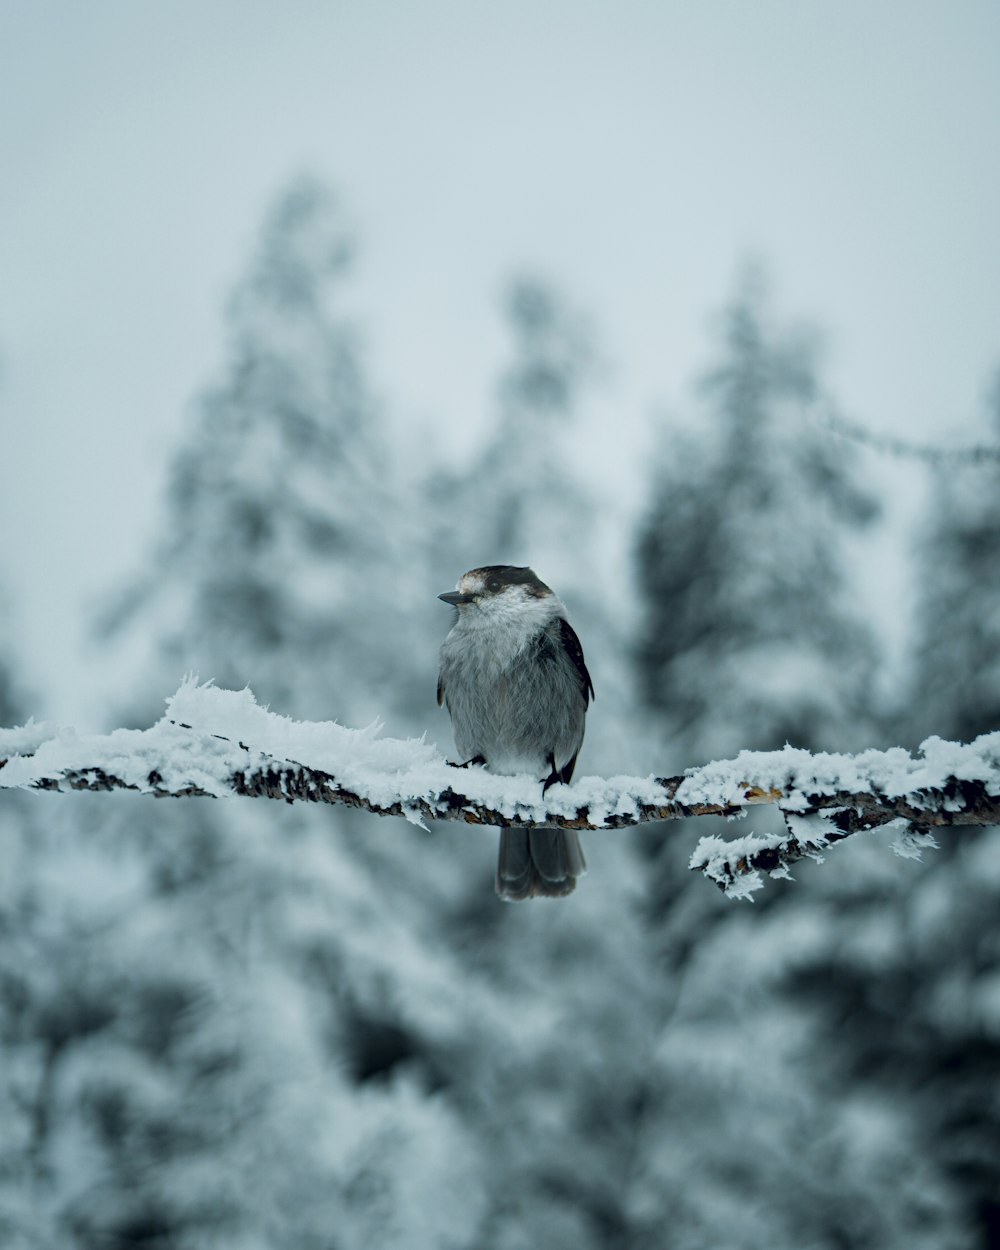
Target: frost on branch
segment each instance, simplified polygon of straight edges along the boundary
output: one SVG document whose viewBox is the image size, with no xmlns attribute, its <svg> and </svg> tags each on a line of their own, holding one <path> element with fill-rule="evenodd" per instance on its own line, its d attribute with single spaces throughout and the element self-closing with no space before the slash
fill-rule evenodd
<svg viewBox="0 0 1000 1250">
<path fill-rule="evenodd" d="M 259 707 L 250 691 L 226 691 L 188 679 L 168 701 L 166 715 L 151 728 L 90 735 L 41 723 L 0 731 L 0 788 L 103 790 L 126 789 L 161 797 L 259 797 L 346 804 L 381 815 L 401 815 L 416 823 L 445 819 L 485 825 L 544 825 L 593 830 L 621 828 L 646 822 L 702 815 L 738 816 L 753 804 L 776 804 L 785 819 L 785 833 L 734 839 L 702 838 L 690 862 L 733 897 L 747 897 L 761 885 L 761 873 L 789 877 L 789 865 L 806 856 L 821 858 L 824 849 L 854 833 L 897 822 L 903 830 L 893 849 L 910 857 L 932 844 L 931 827 L 1000 824 L 1000 732 L 984 735 L 967 746 L 929 737 L 915 756 L 900 748 L 849 755 L 818 754 L 788 747 L 776 752 L 745 752 L 671 778 L 587 777 L 543 791 L 534 778 L 496 776 L 481 768 L 457 769 L 426 741 L 381 738 L 379 723 L 357 731 L 332 722 L 297 722 Z"/>
<path fill-rule="evenodd" d="M 899 747 L 886 751 L 869 750 L 857 755 L 816 754 L 788 747 L 776 752 L 743 752 L 736 759 L 689 770 L 675 797 L 684 801 L 706 794 L 722 795 L 737 778 L 770 795 L 784 818 L 785 833 L 734 839 L 702 838 L 691 857 L 690 868 L 700 870 L 732 897 L 748 898 L 762 885 L 761 872 L 774 877 L 789 877 L 789 865 L 808 857 L 822 862 L 824 850 L 855 833 L 895 825 L 901 830 L 892 849 L 904 857 L 919 858 L 921 849 L 936 846 L 930 827 L 1000 824 L 1000 732 L 993 732 L 965 745 L 930 737 L 915 756 Z"/>
</svg>

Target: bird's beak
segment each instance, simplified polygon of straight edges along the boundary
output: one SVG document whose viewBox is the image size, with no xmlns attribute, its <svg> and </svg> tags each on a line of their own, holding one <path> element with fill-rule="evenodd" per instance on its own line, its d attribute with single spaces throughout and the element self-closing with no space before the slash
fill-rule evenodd
<svg viewBox="0 0 1000 1250">
<path fill-rule="evenodd" d="M 439 599 L 448 604 L 457 607 L 462 604 L 471 603 L 474 597 L 470 594 L 454 591 L 443 593 L 437 596 Z"/>
</svg>

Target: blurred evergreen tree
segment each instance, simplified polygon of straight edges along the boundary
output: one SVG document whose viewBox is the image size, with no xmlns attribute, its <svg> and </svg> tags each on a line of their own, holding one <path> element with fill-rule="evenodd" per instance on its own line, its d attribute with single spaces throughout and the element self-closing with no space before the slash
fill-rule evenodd
<svg viewBox="0 0 1000 1250">
<path fill-rule="evenodd" d="M 965 742 L 1000 727 L 1000 471 L 995 461 L 973 466 L 943 463 L 935 467 L 929 496 L 928 519 L 918 555 L 918 598 L 912 684 L 901 730 L 911 738 L 932 734 Z M 991 433 L 994 444 L 1000 444 L 1000 374 L 996 375 L 991 398 Z"/>
<path fill-rule="evenodd" d="M 811 1017 L 782 999 L 782 978 L 800 943 L 823 939 L 803 909 L 789 942 L 788 910 L 758 906 L 752 919 L 687 873 L 682 830 L 674 824 L 648 834 L 607 835 L 587 841 L 592 875 L 566 909 L 509 908 L 487 925 L 488 911 L 447 915 L 448 944 L 462 949 L 474 973 L 486 972 L 518 1028 L 504 1034 L 504 1044 L 467 1051 L 475 1118 L 490 1147 L 491 1194 L 484 1241 L 507 1250 L 544 1243 L 575 1248 L 757 1246 L 939 1246 L 954 1209 L 937 1172 L 910 1158 L 907 1108 L 892 1104 L 869 1114 L 878 1134 L 861 1151 L 856 1146 L 866 1109 L 825 1085 L 822 1044 Z M 696 674 L 703 693 L 701 732 L 716 735 L 729 710 L 712 697 L 715 679 L 710 660 Z M 608 718 L 635 751 L 648 728 L 633 711 Z M 565 562 L 589 556 L 588 582 L 600 592 L 606 571 L 585 544 Z M 471 475 L 485 497 L 521 487 L 516 473 L 494 482 Z M 554 508 L 559 497 L 540 480 L 542 502 Z M 592 722 L 609 715 L 600 688 Z M 629 842 L 659 849 L 644 856 L 629 854 Z M 886 1192 L 902 1170 L 908 1181 Z M 496 515 L 526 515 L 511 507 Z"/>
<path fill-rule="evenodd" d="M 482 1163 L 453 1091 L 448 1054 L 491 1013 L 489 995 L 463 982 L 454 952 L 439 942 L 439 910 L 490 879 L 486 856 L 481 881 L 470 882 L 448 843 L 468 842 L 458 830 L 433 840 L 409 826 L 305 807 L 262 803 L 137 805 L 119 795 L 82 836 L 94 860 L 81 880 L 130 878 L 115 908 L 77 893 L 73 969 L 92 1006 L 54 1060 L 40 1196 L 68 1246 L 160 1244 L 184 1249 L 219 1245 L 455 1247 L 472 1243 L 483 1200 Z M 299 181 L 280 199 L 265 228 L 257 257 L 232 304 L 232 347 L 223 382 L 207 395 L 174 467 L 164 543 L 149 572 L 112 613 L 111 628 L 161 640 L 162 652 L 148 661 L 145 678 L 160 696 L 184 667 L 255 690 L 291 714 L 357 722 L 405 702 L 405 683 L 417 684 L 418 659 L 399 643 L 424 551 L 409 525 L 406 477 L 399 474 L 364 378 L 355 331 L 333 308 L 352 248 L 339 207 L 319 185 Z M 435 667 L 429 654 L 421 699 L 432 707 Z M 57 998 L 71 998 L 61 973 Z"/>
<path fill-rule="evenodd" d="M 449 588 L 469 568 L 495 563 L 528 565 L 560 595 L 582 640 L 600 700 L 600 716 L 590 716 L 579 771 L 622 771 L 635 766 L 635 752 L 626 732 L 631 712 L 621 591 L 623 583 L 613 555 L 624 536 L 624 525 L 604 497 L 596 496 L 593 483 L 602 477 L 587 446 L 588 407 L 603 373 L 598 337 L 590 318 L 558 287 L 542 278 L 521 274 L 505 285 L 501 306 L 509 352 L 496 380 L 493 423 L 489 434 L 469 466 L 429 475 L 426 491 L 434 535 L 430 556 L 439 581 Z M 438 618 L 432 643 L 435 652 L 451 622 Z"/>
<path fill-rule="evenodd" d="M 808 748 L 865 747 L 874 652 L 873 640 L 854 609 L 845 574 L 844 534 L 871 524 L 878 511 L 874 498 L 859 485 L 844 446 L 817 428 L 815 417 L 828 402 L 818 375 L 815 347 L 806 333 L 773 329 L 766 312 L 759 278 L 752 274 L 723 316 L 721 359 L 703 378 L 698 426 L 665 447 L 654 474 L 651 501 L 635 548 L 642 617 L 634 656 L 638 695 L 672 745 L 678 765 L 791 742 Z"/>
<path fill-rule="evenodd" d="M 7 655 L 0 653 L 0 726 L 10 726 L 22 723 L 26 716 L 27 703 L 21 675 L 15 671 L 15 665 Z M 7 604 L 0 599 L 0 619 L 7 617 Z"/>
<path fill-rule="evenodd" d="M 580 580 L 580 568 L 592 529 L 591 510 L 571 449 L 578 439 L 582 403 L 596 368 L 593 334 L 585 318 L 551 285 L 537 278 L 522 276 L 511 281 L 505 289 L 501 309 L 510 341 L 510 357 L 496 384 L 496 416 L 492 431 L 470 465 L 430 475 L 427 490 L 436 524 L 435 562 L 452 582 L 469 568 L 492 563 L 531 564 L 543 579 L 550 577 L 560 591 Z"/>
<path fill-rule="evenodd" d="M 830 1076 L 868 1098 L 909 1104 L 913 1125 L 913 1151 L 946 1177 L 958 1198 L 955 1236 L 965 1233 L 959 1244 L 990 1250 L 1000 1244 L 1000 1020 L 997 995 L 1000 942 L 995 920 L 1000 904 L 1000 860 L 995 829 L 964 828 L 939 833 L 940 850 L 928 852 L 922 865 L 890 863 L 861 881 L 827 873 L 817 880 L 815 908 L 837 926 L 838 939 L 803 962 L 789 978 L 789 990 L 815 1009 L 825 1028 L 840 1038 Z M 1000 480 L 994 462 L 966 465 L 945 459 L 933 469 L 926 522 L 917 554 L 917 605 L 908 690 L 895 726 L 902 742 L 914 745 L 930 734 L 963 741 L 1000 728 Z M 991 412 L 994 441 L 1000 436 L 1000 388 Z"/>
<path fill-rule="evenodd" d="M 826 1080 L 839 1040 L 822 1037 L 823 1008 L 778 990 L 841 933 L 835 911 L 817 913 L 813 902 L 739 910 L 686 873 L 678 828 L 655 831 L 663 859 L 627 853 L 628 833 L 590 839 L 591 877 L 566 905 L 505 907 L 491 896 L 492 840 L 448 826 L 426 834 L 398 823 L 264 803 L 162 805 L 115 795 L 113 805 L 68 808 L 65 836 L 54 830 L 35 914 L 31 950 L 9 948 L 3 973 L 19 966 L 4 1027 L 21 1029 L 8 1070 L 19 1073 L 17 1142 L 39 1122 L 31 1203 L 40 1210 L 38 1246 L 206 1246 L 592 1248 L 959 1247 L 950 1192 L 933 1165 L 914 1155 L 906 1101 L 865 1099 Z M 234 304 L 233 353 L 221 385 L 207 397 L 175 471 L 163 557 L 131 600 L 131 628 L 165 636 L 168 649 L 149 669 L 159 695 L 181 667 L 252 687 L 282 710 L 320 718 L 432 707 L 434 646 L 448 625 L 432 596 L 473 563 L 530 561 L 568 600 L 599 689 L 587 744 L 609 731 L 631 742 L 655 731 L 613 701 L 598 675 L 621 644 L 602 631 L 601 509 L 577 481 L 568 456 L 593 355 L 580 319 L 538 283 L 515 284 L 508 307 L 515 352 L 499 388 L 498 427 L 474 465 L 418 504 L 389 455 L 349 321 L 331 310 L 352 247 L 336 206 L 319 187 L 299 183 L 272 215 L 257 261 Z M 755 446 L 754 428 L 724 414 L 755 394 L 771 494 L 751 509 L 738 482 L 730 507 L 747 510 L 747 550 L 705 504 L 726 542 L 704 550 L 724 576 L 753 553 L 733 626 L 750 662 L 779 665 L 788 639 L 797 665 L 768 696 L 761 730 L 748 681 L 731 709 L 718 691 L 740 666 L 711 632 L 685 687 L 680 659 L 651 660 L 662 691 L 676 678 L 689 707 L 681 721 L 652 701 L 653 716 L 688 747 L 725 740 L 731 714 L 743 745 L 806 719 L 796 694 L 800 667 L 836 681 L 814 732 L 848 733 L 835 714 L 855 697 L 856 676 L 838 679 L 811 630 L 864 662 L 864 638 L 814 620 L 836 597 L 796 612 L 796 633 L 762 592 L 824 591 L 807 562 L 829 552 L 788 499 L 784 470 L 802 469 L 823 506 L 855 486 L 772 425 L 772 407 L 808 408 L 802 382 L 754 390 L 753 371 L 785 377 L 750 300 L 749 329 L 733 314 L 729 354 L 708 389 L 719 424 Z M 713 486 L 723 460 L 708 428 L 697 461 Z M 791 577 L 766 545 L 795 527 Z M 692 597 L 701 592 L 695 521 L 686 539 Z M 397 622 L 420 599 L 427 616 Z M 677 603 L 683 631 L 697 610 Z"/>
<path fill-rule="evenodd" d="M 947 1193 L 952 1210 L 950 1238 L 942 1231 L 940 1244 L 991 1250 L 1000 1242 L 1000 1020 L 996 1005 L 1000 941 L 994 921 L 1000 901 L 1000 882 L 995 829 L 944 831 L 941 851 L 926 852 L 924 864 L 896 860 L 881 846 L 852 864 L 851 870 L 821 871 L 810 884 L 813 921 L 831 936 L 823 944 L 800 951 L 787 967 L 782 989 L 791 1003 L 814 1012 L 819 1036 L 837 1039 L 828 1049 L 826 1077 L 832 1093 L 862 1107 L 892 1108 L 905 1116 L 907 1147 Z"/>
<path fill-rule="evenodd" d="M 638 528 L 635 553 L 640 614 L 633 653 L 634 681 L 649 736 L 661 743 L 662 774 L 745 749 L 775 749 L 787 743 L 812 749 L 860 749 L 870 744 L 870 695 L 875 653 L 872 637 L 854 606 L 846 569 L 846 536 L 873 523 L 876 503 L 858 481 L 843 444 L 821 431 L 815 418 L 831 403 L 820 382 L 813 334 L 775 326 L 767 308 L 762 276 L 752 269 L 721 316 L 717 358 L 699 381 L 697 420 L 667 441 L 652 469 L 649 507 Z M 726 830 L 702 819 L 682 837 L 676 827 L 651 828 L 636 837 L 649 859 L 651 911 L 676 959 L 693 956 L 704 925 L 725 922 L 726 911 L 713 906 L 700 890 L 677 891 L 692 838 Z M 761 899 L 766 909 L 781 892 L 773 887 Z"/>
<path fill-rule="evenodd" d="M 829 1078 L 828 1040 L 811 1008 L 787 987 L 801 961 L 839 939 L 839 921 L 802 894 L 770 884 L 751 913 L 714 894 L 685 870 L 694 838 L 722 830 L 702 821 L 653 827 L 633 835 L 644 882 L 645 966 L 656 983 L 661 1012 L 648 1020 L 656 1038 L 635 1104 L 630 1246 L 653 1247 L 666 1227 L 675 1246 L 967 1246 L 951 1232 L 957 1209 L 952 1189 L 932 1163 L 910 1172 L 914 1107 L 898 1097 L 876 1101 L 848 1082 L 838 1087 Z M 653 470 L 652 500 L 635 542 L 641 614 L 634 654 L 636 683 L 650 735 L 667 741 L 660 770 L 670 773 L 699 760 L 793 743 L 813 748 L 868 746 L 872 714 L 866 705 L 876 650 L 850 594 L 845 537 L 873 522 L 878 510 L 839 446 L 823 434 L 813 419 L 829 402 L 820 383 L 814 344 L 805 333 L 776 330 L 766 312 L 759 278 L 752 274 L 724 314 L 719 359 L 702 380 L 699 422 L 665 448 Z"/>
<path fill-rule="evenodd" d="M 392 457 L 392 443 L 365 375 L 360 333 L 342 306 L 356 247 L 339 202 L 322 184 L 302 178 L 279 198 L 265 223 L 256 256 L 230 303 L 228 357 L 222 382 L 201 398 L 193 427 L 173 463 L 164 540 L 151 566 L 109 615 L 111 629 L 120 629 L 142 608 L 160 640 L 157 672 L 192 670 L 234 689 L 250 683 L 259 697 L 294 715 L 361 725 L 399 702 L 410 671 L 399 648 L 385 642 L 405 629 L 410 560 L 401 541 L 408 512 L 406 481 Z"/>
<path fill-rule="evenodd" d="M 0 877 L 0 1243 L 21 1250 L 42 1248 L 54 1233 L 45 1212 L 34 1213 L 35 1175 L 35 1144 L 45 1129 L 45 1119 L 36 1094 L 44 1079 L 45 1064 L 42 1047 L 24 1043 L 32 1032 L 23 1022 L 36 991 L 23 960 L 30 938 L 27 932 L 36 906 L 32 886 L 38 860 L 30 820 L 30 795 L 4 794 L 0 809 L 0 847 L 5 867 Z M 0 726 L 23 724 L 26 714 L 12 657 L 5 649 L 0 655 Z M 6 603 L 0 609 L 6 618 Z"/>
</svg>

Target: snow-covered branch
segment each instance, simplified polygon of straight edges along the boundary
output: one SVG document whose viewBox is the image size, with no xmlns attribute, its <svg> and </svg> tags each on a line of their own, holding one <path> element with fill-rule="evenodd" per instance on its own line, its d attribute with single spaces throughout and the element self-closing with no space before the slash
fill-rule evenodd
<svg viewBox="0 0 1000 1250">
<path fill-rule="evenodd" d="M 617 829 L 647 822 L 706 815 L 741 816 L 753 805 L 774 804 L 783 813 L 784 833 L 734 839 L 702 838 L 690 862 L 732 896 L 746 896 L 761 885 L 761 873 L 788 877 L 789 865 L 857 832 L 897 822 L 901 832 L 893 849 L 907 856 L 934 842 L 929 830 L 946 826 L 1000 824 L 1000 731 L 982 736 L 966 746 L 930 737 L 915 756 L 900 748 L 850 755 L 814 754 L 790 747 L 774 752 L 745 752 L 671 778 L 583 777 L 570 786 L 555 785 L 543 796 L 540 784 L 529 777 L 499 777 L 481 768 L 457 769 L 426 741 L 381 738 L 379 724 L 355 731 L 331 722 L 297 722 L 259 707 L 250 691 L 226 691 L 188 679 L 168 702 L 166 715 L 148 730 L 118 730 L 106 735 L 83 734 L 42 723 L 0 731 L 0 787 L 45 790 L 130 790 L 159 797 L 245 796 L 344 804 L 382 815 L 399 815 L 419 824 L 430 818 L 484 825 L 546 825 L 583 830 Z"/>
</svg>

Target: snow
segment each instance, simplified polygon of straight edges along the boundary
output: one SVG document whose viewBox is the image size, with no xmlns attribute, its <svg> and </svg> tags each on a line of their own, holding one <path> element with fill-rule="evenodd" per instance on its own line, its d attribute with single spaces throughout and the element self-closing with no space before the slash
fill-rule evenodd
<svg viewBox="0 0 1000 1250">
<path fill-rule="evenodd" d="M 752 901 L 752 894 L 763 887 L 761 872 L 756 869 L 734 873 L 734 866 L 739 862 L 768 849 L 779 851 L 786 849 L 792 836 L 803 846 L 814 848 L 804 852 L 807 857 L 823 863 L 820 849 L 826 846 L 828 829 L 822 815 L 809 816 L 785 815 L 789 832 L 764 835 L 749 834 L 739 838 L 728 840 L 713 836 L 701 837 L 689 860 L 689 868 L 702 873 L 722 887 L 728 898 Z M 793 879 L 788 866 L 782 863 L 767 873 L 772 879 Z"/>
<path fill-rule="evenodd" d="M 811 805 L 809 796 L 874 793 L 923 801 L 923 792 L 943 789 L 951 779 L 982 782 L 990 795 L 1000 794 L 1000 731 L 978 737 L 972 744 L 960 744 L 933 737 L 922 742 L 919 754 L 912 756 L 900 747 L 884 751 L 869 750 L 854 756 L 829 753 L 814 754 L 788 746 L 778 752 L 743 752 L 733 760 L 717 761 L 702 768 L 688 770 L 675 798 L 685 804 L 723 802 L 741 804 L 753 789 L 781 794 L 776 803 L 784 813 L 788 834 L 750 835 L 735 839 L 701 838 L 688 864 L 722 886 L 728 898 L 752 900 L 752 894 L 763 886 L 761 871 L 737 866 L 763 851 L 785 849 L 793 837 L 807 856 L 821 862 L 828 831 L 826 820 L 840 809 L 830 808 L 819 814 L 799 815 Z M 903 858 L 919 859 L 923 850 L 938 846 L 931 834 L 910 830 L 905 821 L 894 821 L 883 827 L 902 828 L 890 849 Z M 962 799 L 943 797 L 940 801 L 944 810 L 961 810 Z M 787 865 L 781 863 L 767 874 L 775 878 L 791 876 Z"/>
<path fill-rule="evenodd" d="M 787 838 L 780 834 L 760 836 L 750 835 L 730 840 L 709 836 L 700 839 L 689 861 L 689 869 L 700 872 L 722 885 L 727 896 L 733 899 L 753 901 L 752 894 L 763 887 L 760 871 L 754 870 L 733 876 L 731 866 L 741 859 L 767 848 L 779 849 L 787 843 Z M 771 876 L 789 876 L 788 869 L 778 869 Z"/>
<path fill-rule="evenodd" d="M 928 831 L 914 829 L 902 822 L 898 822 L 902 827 L 898 837 L 890 845 L 890 849 L 899 857 L 908 859 L 921 860 L 923 849 L 937 849 L 939 845 L 935 837 Z"/>
<path fill-rule="evenodd" d="M 40 745 L 58 733 L 57 727 L 46 721 L 37 722 L 31 718 L 24 726 L 0 730 L 0 759 L 17 754 L 30 754 L 36 751 Z"/>
<path fill-rule="evenodd" d="M 107 735 L 88 735 L 49 726 L 0 731 L 0 757 L 11 756 L 0 774 L 0 788 L 27 787 L 67 770 L 99 769 L 143 790 L 149 788 L 149 774 L 155 769 L 162 779 L 160 787 L 173 791 L 193 785 L 215 797 L 232 797 L 231 774 L 273 766 L 275 760 L 329 773 L 342 787 L 381 807 L 401 803 L 405 811 L 422 803 L 445 810 L 439 796 L 450 788 L 507 818 L 540 821 L 548 811 L 572 818 L 583 805 L 589 808 L 592 823 L 602 824 L 611 813 L 637 813 L 640 804 L 664 803 L 664 794 L 653 778 L 581 778 L 574 786 L 552 786 L 543 798 L 539 781 L 528 776 L 500 776 L 477 767 L 457 772 L 436 747 L 425 740 L 382 737 L 379 721 L 361 729 L 349 729 L 335 722 L 302 722 L 274 713 L 258 704 L 251 690 L 227 691 L 189 677 L 166 702 L 166 715 L 149 730 L 117 730 Z"/>
<path fill-rule="evenodd" d="M 788 746 L 775 752 L 743 752 L 731 759 L 688 770 L 675 798 L 685 805 L 712 802 L 742 803 L 748 787 L 782 791 L 781 809 L 791 811 L 808 807 L 807 795 L 833 795 L 839 793 L 880 793 L 892 798 L 919 795 L 922 791 L 942 788 L 951 778 L 984 783 L 990 795 L 1000 795 L 1000 731 L 980 736 L 972 744 L 960 744 L 932 737 L 923 742 L 916 756 L 899 747 L 884 751 L 870 750 L 854 755 L 827 753 L 814 754 Z"/>
<path fill-rule="evenodd" d="M 215 797 L 234 797 L 231 776 L 288 763 L 331 775 L 339 786 L 382 808 L 399 803 L 410 820 L 421 823 L 420 809 L 445 812 L 449 790 L 508 819 L 544 823 L 547 813 L 573 818 L 585 807 L 590 825 L 603 828 L 614 817 L 639 815 L 640 806 L 664 806 L 670 801 L 654 777 L 582 777 L 571 786 L 555 785 L 543 796 L 538 780 L 529 776 L 501 776 L 479 767 L 456 771 L 434 745 L 423 739 L 381 737 L 381 722 L 354 730 L 333 722 L 299 722 L 259 706 L 251 690 L 228 691 L 188 676 L 166 703 L 166 714 L 152 728 L 93 735 L 42 724 L 0 731 L 0 758 L 10 757 L 0 772 L 0 788 L 28 787 L 66 771 L 99 769 L 141 790 L 195 787 Z M 720 881 L 728 880 L 737 861 L 767 848 L 781 849 L 792 836 L 817 859 L 827 837 L 822 817 L 800 815 L 810 804 L 809 796 L 877 792 L 895 798 L 943 788 L 951 778 L 982 782 L 990 795 L 1000 795 L 1000 731 L 963 745 L 932 737 L 912 756 L 901 748 L 850 755 L 816 754 L 787 746 L 778 752 L 741 752 L 737 757 L 688 770 L 676 794 L 676 803 L 744 806 L 776 799 L 789 824 L 789 834 L 701 839 L 689 865 Z M 759 874 L 747 871 L 726 886 L 731 897 L 747 897 L 760 886 Z M 893 846 L 897 853 L 911 857 L 934 840 L 904 833 Z M 771 875 L 787 875 L 787 868 L 777 867 Z M 944 806 L 962 803 L 944 798 Z"/>
</svg>

